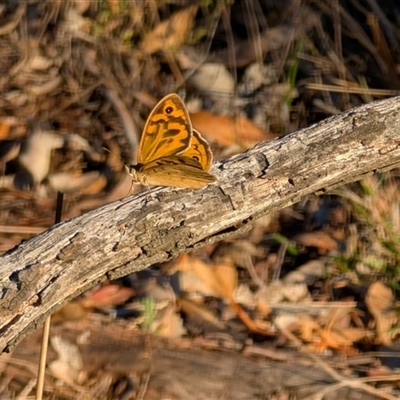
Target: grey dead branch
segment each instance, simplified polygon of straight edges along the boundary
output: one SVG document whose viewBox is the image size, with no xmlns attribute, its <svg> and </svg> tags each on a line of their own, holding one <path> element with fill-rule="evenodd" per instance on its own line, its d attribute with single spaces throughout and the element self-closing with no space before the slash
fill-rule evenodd
<svg viewBox="0 0 400 400">
<path fill-rule="evenodd" d="M 219 178 L 217 182 L 203 189 L 194 191 L 157 188 L 134 197 L 130 196 L 57 225 L 11 250 L 0 258 L 1 287 L 0 314 L 0 349 L 9 351 L 28 334 L 40 326 L 45 317 L 79 294 L 102 281 L 123 276 L 158 262 L 164 262 L 196 248 L 237 234 L 251 228 L 252 221 L 264 215 L 291 205 L 310 193 L 325 193 L 338 186 L 359 180 L 371 173 L 393 169 L 400 165 L 400 96 L 355 108 L 279 139 L 261 143 L 243 153 L 214 165 L 212 172 Z"/>
<path fill-rule="evenodd" d="M 222 399 L 238 400 L 261 399 L 317 399 L 324 392 L 324 400 L 347 399 L 359 399 L 368 400 L 388 398 L 366 392 L 356 385 L 358 379 L 353 379 L 353 385 L 348 384 L 338 387 L 338 383 L 318 364 L 305 355 L 288 350 L 269 349 L 265 347 L 249 344 L 243 347 L 243 343 L 224 337 L 193 339 L 162 338 L 133 332 L 115 322 L 108 325 L 97 321 L 81 321 L 52 327 L 52 337 L 60 338 L 69 345 L 79 349 L 79 354 L 68 348 L 68 358 L 73 354 L 74 358 L 71 373 L 97 377 L 90 387 L 65 382 L 66 371 L 61 378 L 71 398 L 96 399 L 96 388 L 101 387 L 104 394 L 106 386 L 111 386 L 117 380 L 130 379 L 132 388 L 142 387 L 146 376 L 149 377 L 144 398 L 149 399 L 170 398 L 176 400 L 194 399 L 199 400 Z M 34 365 L 38 357 L 38 345 L 41 333 L 39 331 L 23 340 L 13 353 L 9 364 L 23 360 L 24 364 Z M 339 371 L 347 370 L 349 365 L 359 365 L 363 362 L 368 363 L 368 357 L 355 356 L 344 359 L 342 355 L 329 360 Z M 53 368 L 61 361 L 59 352 L 50 345 L 49 362 Z"/>
</svg>

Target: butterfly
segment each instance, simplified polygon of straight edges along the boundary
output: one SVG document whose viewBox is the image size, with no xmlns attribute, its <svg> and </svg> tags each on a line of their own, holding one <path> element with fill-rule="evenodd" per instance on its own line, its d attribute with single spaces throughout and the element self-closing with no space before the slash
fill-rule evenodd
<svg viewBox="0 0 400 400">
<path fill-rule="evenodd" d="M 216 180 L 215 176 L 208 172 L 212 164 L 213 156 L 209 144 L 197 130 L 193 129 L 189 114 L 181 98 L 177 94 L 173 93 L 164 97 L 154 108 L 150 114 L 144 127 L 139 146 L 137 164 L 124 166 L 134 183 L 139 183 L 147 186 L 152 185 L 157 185 L 181 188 L 200 188 Z"/>
</svg>

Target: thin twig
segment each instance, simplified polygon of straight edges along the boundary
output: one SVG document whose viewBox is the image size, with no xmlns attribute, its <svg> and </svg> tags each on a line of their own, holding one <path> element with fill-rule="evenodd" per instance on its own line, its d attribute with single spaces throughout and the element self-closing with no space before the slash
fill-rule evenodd
<svg viewBox="0 0 400 400">
<path fill-rule="evenodd" d="M 322 391 L 319 391 L 317 397 L 313 396 L 308 398 L 310 400 L 318 398 L 318 399 L 322 399 L 324 394 L 340 389 L 344 387 L 348 387 L 361 390 L 367 393 L 372 394 L 386 400 L 395 400 L 399 398 L 397 397 L 368 385 L 363 382 L 367 382 L 362 378 L 354 378 L 350 379 L 341 375 L 337 372 L 329 365 L 319 357 L 313 353 L 298 339 L 290 332 L 284 328 L 281 328 L 280 331 L 285 337 L 295 343 L 300 348 L 314 361 L 338 383 L 334 385 L 329 386 Z M 368 378 L 368 381 L 375 381 L 378 379 Z M 389 377 L 384 377 L 388 380 L 389 380 Z M 397 379 L 399 378 L 396 374 Z"/>
<path fill-rule="evenodd" d="M 43 329 L 41 348 L 40 354 L 38 376 L 37 381 L 36 400 L 42 400 L 44 384 L 45 369 L 47 356 L 48 345 L 50 328 L 51 324 L 51 315 L 46 318 Z M 60 222 L 62 213 L 63 197 L 63 193 L 58 192 L 56 209 L 55 222 L 56 224 Z"/>
</svg>

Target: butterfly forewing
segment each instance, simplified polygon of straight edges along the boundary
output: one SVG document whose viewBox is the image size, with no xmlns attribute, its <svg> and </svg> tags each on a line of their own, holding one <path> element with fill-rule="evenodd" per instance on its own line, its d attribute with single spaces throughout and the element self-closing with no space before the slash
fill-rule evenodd
<svg viewBox="0 0 400 400">
<path fill-rule="evenodd" d="M 210 147 L 208 143 L 196 129 L 192 129 L 193 134 L 191 143 L 190 147 L 183 152 L 182 155 L 189 157 L 197 161 L 201 164 L 203 170 L 208 172 L 212 164 L 213 156 Z"/>
<path fill-rule="evenodd" d="M 190 146 L 192 135 L 192 129 L 189 115 L 183 102 L 177 94 L 169 94 L 160 101 L 155 107 L 148 118 L 143 131 L 139 147 L 138 158 L 139 164 L 146 164 L 157 159 L 182 153 Z"/>
</svg>

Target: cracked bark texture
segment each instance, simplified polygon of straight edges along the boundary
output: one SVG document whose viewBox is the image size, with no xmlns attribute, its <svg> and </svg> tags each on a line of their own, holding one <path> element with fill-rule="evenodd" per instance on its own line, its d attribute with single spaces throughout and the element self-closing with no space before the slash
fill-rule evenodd
<svg viewBox="0 0 400 400">
<path fill-rule="evenodd" d="M 337 115 L 312 126 L 275 140 L 260 143 L 247 151 L 222 162 L 215 163 L 212 171 L 217 177 L 217 182 L 199 190 L 180 190 L 168 188 L 156 188 L 135 196 L 131 196 L 56 225 L 45 232 L 20 244 L 0 258 L 0 350 L 9 351 L 25 336 L 43 322 L 44 318 L 68 301 L 105 279 L 114 279 L 145 268 L 154 263 L 166 261 L 199 247 L 237 234 L 251 228 L 252 221 L 264 215 L 298 202 L 303 196 L 313 193 L 321 194 L 341 185 L 359 180 L 371 173 L 388 170 L 400 166 L 400 96 L 362 106 Z"/>
</svg>

